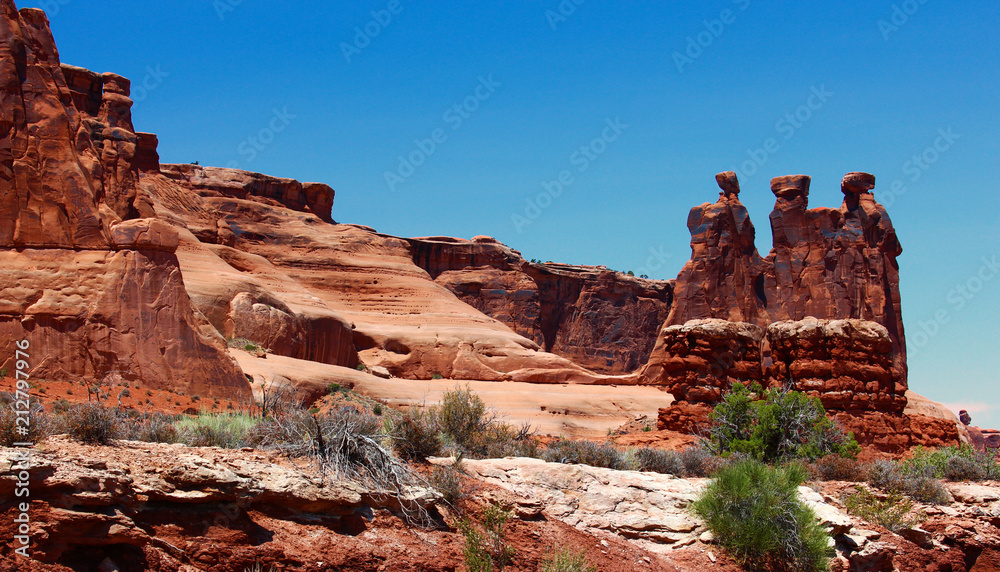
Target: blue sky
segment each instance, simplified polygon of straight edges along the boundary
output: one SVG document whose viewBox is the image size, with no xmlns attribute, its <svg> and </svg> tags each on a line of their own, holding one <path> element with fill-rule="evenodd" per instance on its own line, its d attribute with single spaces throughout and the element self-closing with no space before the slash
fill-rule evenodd
<svg viewBox="0 0 1000 572">
<path fill-rule="evenodd" d="M 975 425 L 1000 427 L 997 363 L 1000 275 L 992 260 L 1000 257 L 1000 199 L 996 182 L 1000 164 L 1000 4 L 982 0 L 959 3 L 934 0 L 804 3 L 719 0 L 695 3 L 563 0 L 435 3 L 418 0 L 274 3 L 252 0 L 150 2 L 51 0 L 18 3 L 48 10 L 63 62 L 132 78 L 136 129 L 158 133 L 162 161 L 229 166 L 332 185 L 337 191 L 334 218 L 402 236 L 494 236 L 531 258 L 608 267 L 672 279 L 691 254 L 685 221 L 689 207 L 718 198 L 714 173 L 737 169 L 763 255 L 770 251 L 770 177 L 799 173 L 812 175 L 811 206 L 839 206 L 842 174 L 859 169 L 877 175 L 876 195 L 887 207 L 905 250 L 899 259 L 912 388 L 935 400 L 970 407 Z"/>
</svg>

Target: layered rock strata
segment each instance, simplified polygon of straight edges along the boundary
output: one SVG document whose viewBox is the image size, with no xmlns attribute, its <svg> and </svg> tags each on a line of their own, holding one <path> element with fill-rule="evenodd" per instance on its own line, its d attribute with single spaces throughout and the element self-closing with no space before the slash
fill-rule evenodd
<svg viewBox="0 0 1000 572">
<path fill-rule="evenodd" d="M 18 11 L 10 0 L 0 0 L 0 263 L 6 270 L 0 277 L 0 354 L 6 359 L 0 366 L 13 372 L 14 342 L 28 339 L 31 371 L 35 378 L 55 377 L 100 380 L 111 374 L 155 388 L 198 389 L 204 395 L 248 396 L 248 386 L 234 361 L 226 355 L 223 341 L 189 302 L 175 252 L 178 246 L 177 233 L 168 225 L 151 218 L 153 206 L 137 187 L 139 172 L 136 162 L 137 137 L 131 124 L 129 80 L 113 74 L 100 74 L 61 64 L 44 12 L 31 9 Z"/>
</svg>

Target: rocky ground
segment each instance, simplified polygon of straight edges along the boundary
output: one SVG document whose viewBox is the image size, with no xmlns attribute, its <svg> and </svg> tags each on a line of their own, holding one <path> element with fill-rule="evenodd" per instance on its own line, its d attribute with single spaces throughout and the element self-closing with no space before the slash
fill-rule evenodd
<svg viewBox="0 0 1000 572">
<path fill-rule="evenodd" d="M 29 472 L 32 561 L 14 555 L 11 543 L 0 548 L 0 569 L 45 571 L 122 570 L 242 572 L 259 564 L 279 571 L 461 570 L 463 538 L 454 528 L 460 512 L 475 517 L 488 502 L 509 508 L 516 516 L 507 524 L 507 540 L 517 553 L 511 570 L 533 571 L 554 547 L 575 547 L 600 571 L 656 571 L 739 570 L 687 508 L 707 481 L 517 458 L 462 462 L 466 495 L 457 509 L 448 505 L 430 488 L 415 487 L 400 498 L 320 474 L 312 463 L 258 450 L 230 450 L 122 441 L 112 447 L 84 445 L 56 436 L 36 446 Z M 947 483 L 953 501 L 945 506 L 915 506 L 923 523 L 894 533 L 846 513 L 842 498 L 859 484 L 822 481 L 799 489 L 801 496 L 828 528 L 837 551 L 833 570 L 987 571 L 1000 569 L 1000 483 Z M 13 499 L 17 476 L 13 466 L 18 450 L 1 448 L 0 498 Z M 12 539 L 17 508 L 8 502 L 1 506 L 0 535 Z M 422 524 L 406 520 L 402 507 L 424 506 L 431 519 Z M 452 459 L 434 459 L 434 464 L 449 465 Z"/>
</svg>

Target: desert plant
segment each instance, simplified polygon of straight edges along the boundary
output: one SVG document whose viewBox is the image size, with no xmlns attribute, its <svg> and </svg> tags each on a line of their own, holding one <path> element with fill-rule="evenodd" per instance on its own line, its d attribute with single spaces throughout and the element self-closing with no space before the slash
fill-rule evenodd
<svg viewBox="0 0 1000 572">
<path fill-rule="evenodd" d="M 443 379 L 443 376 L 441 374 L 437 373 L 436 373 L 432 375 L 431 379 L 434 380 L 439 380 Z"/>
<path fill-rule="evenodd" d="M 434 410 L 423 410 L 413 407 L 403 412 L 392 420 L 390 433 L 393 438 L 393 447 L 398 455 L 406 459 L 422 460 L 428 457 L 440 455 L 441 451 L 440 429 Z"/>
<path fill-rule="evenodd" d="M 811 510 L 798 500 L 797 487 L 806 477 L 801 467 L 773 468 L 753 459 L 747 459 L 719 469 L 716 476 L 693 506 L 693 510 L 706 521 L 708 528 L 730 555 L 740 562 L 754 567 L 785 570 L 826 571 L 829 555 L 826 531 L 820 526 Z"/>
<path fill-rule="evenodd" d="M 63 418 L 67 431 L 71 437 L 85 443 L 91 444 L 106 445 L 118 438 L 122 431 L 118 410 L 106 407 L 95 401 L 73 406 L 64 414 Z"/>
<path fill-rule="evenodd" d="M 796 458 L 815 458 L 831 453 L 855 457 L 860 448 L 852 435 L 842 433 L 826 415 L 820 400 L 800 392 L 773 387 L 766 391 L 756 382 L 750 388 L 736 382 L 718 406 L 713 411 L 706 445 L 716 454 L 733 453 L 744 453 L 765 462 L 783 461 Z"/>
<path fill-rule="evenodd" d="M 819 480 L 830 481 L 855 481 L 863 471 L 860 463 L 855 459 L 843 457 L 835 454 L 829 454 L 814 461 L 811 467 L 811 471 L 815 478 Z"/>
<path fill-rule="evenodd" d="M 669 474 L 677 476 L 685 476 L 686 472 L 684 463 L 680 455 L 673 451 L 658 449 L 647 448 L 642 448 L 634 449 L 631 454 L 636 470 Z"/>
<path fill-rule="evenodd" d="M 54 424 L 52 419 L 45 411 L 41 403 L 36 399 L 18 400 L 14 394 L 5 392 L 0 395 L 0 446 L 10 447 L 15 443 L 36 443 L 54 432 Z"/>
<path fill-rule="evenodd" d="M 598 569 L 587 562 L 585 551 L 576 551 L 569 548 L 564 548 L 556 550 L 554 548 L 552 555 L 542 560 L 539 567 L 539 572 L 598 572 Z"/>
<path fill-rule="evenodd" d="M 497 505 L 491 504 L 484 508 L 481 518 L 481 524 L 477 525 L 467 518 L 461 520 L 458 524 L 458 528 L 465 538 L 465 544 L 463 552 L 465 564 L 469 572 L 493 572 L 502 570 L 512 562 L 515 550 L 506 544 L 505 525 L 512 515 Z"/>
<path fill-rule="evenodd" d="M 919 446 L 915 451 L 913 457 L 903 463 L 903 471 L 910 475 L 940 478 L 956 481 L 970 480 L 975 481 L 1000 478 L 1000 469 L 994 456 L 987 453 L 980 452 L 966 443 L 958 446 L 944 447 L 932 451 Z"/>
<path fill-rule="evenodd" d="M 124 425 L 122 439 L 159 443 L 175 443 L 178 439 L 178 431 L 174 425 L 175 417 L 157 412 L 141 416 Z"/>
<path fill-rule="evenodd" d="M 329 394 L 334 395 L 340 391 L 341 387 L 338 383 L 330 383 L 327 388 Z"/>
<path fill-rule="evenodd" d="M 373 405 L 372 410 L 372 414 L 378 416 L 382 416 L 383 412 L 381 404 L 377 403 Z"/>
<path fill-rule="evenodd" d="M 542 452 L 542 457 L 545 461 L 572 464 L 581 464 L 619 470 L 623 470 L 629 468 L 625 453 L 611 445 L 579 440 L 560 440 L 552 443 Z"/>
<path fill-rule="evenodd" d="M 952 500 L 951 496 L 940 480 L 930 477 L 909 477 L 904 482 L 904 488 L 903 492 L 912 499 L 927 504 L 950 504 Z"/>
<path fill-rule="evenodd" d="M 458 507 L 459 501 L 466 496 L 465 488 L 462 481 L 462 471 L 460 461 L 456 461 L 454 464 L 446 466 L 435 466 L 429 478 L 429 482 L 434 489 L 438 491 L 446 502 L 454 507 Z"/>
<path fill-rule="evenodd" d="M 237 414 L 204 414 L 193 417 L 187 417 L 178 421 L 174 425 L 177 432 L 177 440 L 190 446 L 204 447 L 211 446 L 232 449 L 244 447 L 249 444 L 248 435 L 250 431 L 259 421 L 255 418 L 247 415 Z"/>
<path fill-rule="evenodd" d="M 880 525 L 893 532 L 918 524 L 920 519 L 909 515 L 914 503 L 902 493 L 897 491 L 889 491 L 884 497 L 874 494 L 865 488 L 861 487 L 855 492 L 850 494 L 844 499 L 844 503 L 849 513 L 864 519 L 873 524 Z"/>
<path fill-rule="evenodd" d="M 689 447 L 680 452 L 680 458 L 684 468 L 683 475 L 691 477 L 707 477 L 718 467 L 718 459 L 707 449 L 700 445 Z"/>
</svg>

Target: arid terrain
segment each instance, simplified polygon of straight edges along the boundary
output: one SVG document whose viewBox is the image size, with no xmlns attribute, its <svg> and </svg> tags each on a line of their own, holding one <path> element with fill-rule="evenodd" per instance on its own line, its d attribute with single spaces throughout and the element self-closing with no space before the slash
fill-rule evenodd
<svg viewBox="0 0 1000 572">
<path fill-rule="evenodd" d="M 317 417 L 351 407 L 386 417 L 433 409 L 447 392 L 466 387 L 511 426 L 531 426 L 540 448 L 564 438 L 675 451 L 695 448 L 711 424 L 710 413 L 735 382 L 785 388 L 819 399 L 828 416 L 860 442 L 862 461 L 908 458 L 919 448 L 968 446 L 994 457 L 1000 438 L 910 390 L 899 289 L 900 242 L 885 208 L 874 200 L 875 176 L 849 172 L 842 181 L 843 205 L 809 209 L 810 177 L 795 174 L 771 180 L 773 249 L 761 257 L 735 172 L 717 174 L 718 200 L 693 207 L 688 218 L 692 255 L 675 280 L 653 280 L 597 267 L 531 261 L 489 236 L 396 238 L 363 225 L 338 222 L 333 188 L 233 169 L 159 163 L 156 137 L 133 126 L 129 79 L 61 63 L 45 13 L 0 0 L 0 356 L 4 391 L 26 391 L 53 415 L 97 401 L 121 411 L 194 417 L 256 411 L 263 419 L 277 395 Z M 0 569 L 28 571 L 465 570 L 460 519 L 494 505 L 512 510 L 507 542 L 516 550 L 509 570 L 536 570 L 554 547 L 574 547 L 599 571 L 741 570 L 689 507 L 708 483 L 708 478 L 562 463 L 518 456 L 461 460 L 463 498 L 446 500 L 429 475 L 456 462 L 448 452 L 409 462 L 419 481 L 392 492 L 323 471 L 310 458 L 267 447 L 203 447 L 120 438 L 106 444 L 82 443 L 59 430 L 33 446 L 26 475 L 17 466 L 18 448 L 0 448 Z M 948 502 L 914 504 L 920 523 L 891 529 L 849 513 L 843 499 L 864 485 L 858 480 L 811 479 L 799 494 L 829 531 L 834 570 L 1000 571 L 1000 483 L 948 481 Z M 15 554 L 20 481 L 30 481 L 30 558 Z M 710 197 L 708 184 L 691 195 Z"/>
</svg>

